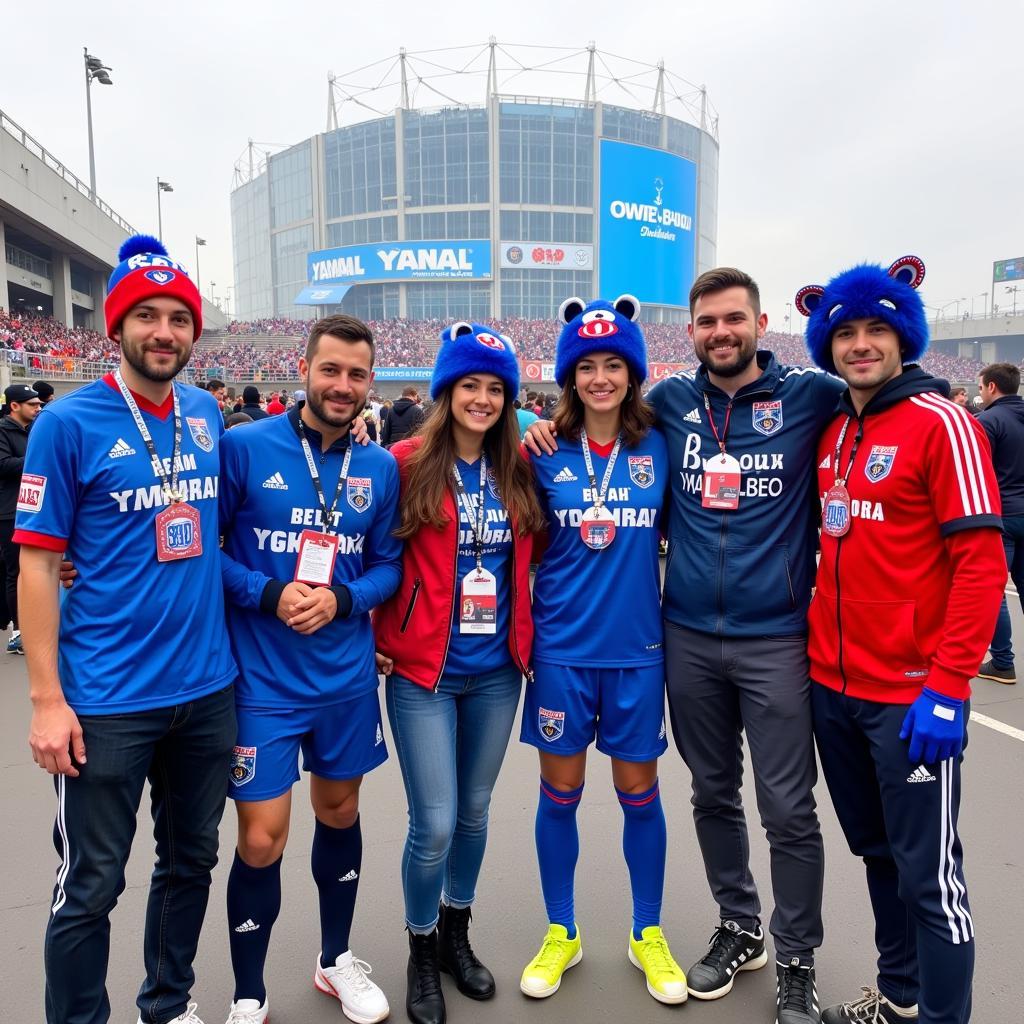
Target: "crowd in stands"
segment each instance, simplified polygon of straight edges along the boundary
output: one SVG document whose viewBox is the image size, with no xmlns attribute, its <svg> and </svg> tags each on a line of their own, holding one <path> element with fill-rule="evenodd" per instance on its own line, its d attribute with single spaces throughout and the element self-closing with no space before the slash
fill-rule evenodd
<svg viewBox="0 0 1024 1024">
<path fill-rule="evenodd" d="M 268 318 L 259 320 L 230 322 L 226 331 L 204 335 L 204 342 L 195 347 L 191 367 L 231 380 L 287 378 L 294 375 L 296 364 L 313 320 Z M 118 359 L 118 345 L 88 328 L 69 327 L 52 318 L 21 313 L 13 314 L 0 309 L 0 347 L 26 353 L 27 366 L 38 364 L 33 355 L 104 362 Z M 448 321 L 394 319 L 368 322 L 377 341 L 378 366 L 431 366 L 438 346 L 438 334 Z M 553 361 L 560 324 L 554 319 L 508 318 L 490 321 L 496 331 L 512 339 L 522 359 Z M 696 361 L 684 326 L 675 324 L 644 324 L 650 362 L 675 363 L 693 367 Z M 950 380 L 973 380 L 984 365 L 978 361 L 931 352 L 922 360 L 926 370 Z M 802 336 L 769 331 L 761 346 L 774 351 L 781 362 L 798 366 L 810 363 Z"/>
</svg>

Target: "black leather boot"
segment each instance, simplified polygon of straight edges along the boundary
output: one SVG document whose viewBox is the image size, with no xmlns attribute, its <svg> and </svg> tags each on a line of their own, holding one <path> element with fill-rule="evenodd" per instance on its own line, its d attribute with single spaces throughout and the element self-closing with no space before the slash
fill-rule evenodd
<svg viewBox="0 0 1024 1024">
<path fill-rule="evenodd" d="M 407 970 L 407 996 L 406 1007 L 408 1015 L 413 1024 L 445 1024 L 446 1013 L 439 972 L 437 934 L 435 930 L 427 936 L 409 932 L 409 943 L 410 953 Z"/>
<path fill-rule="evenodd" d="M 439 909 L 438 960 L 441 970 L 453 976 L 460 992 L 474 999 L 481 1000 L 491 999 L 495 992 L 495 982 L 492 974 L 477 958 L 469 942 L 468 929 L 471 913 L 470 908 L 455 908 L 441 904 Z"/>
</svg>

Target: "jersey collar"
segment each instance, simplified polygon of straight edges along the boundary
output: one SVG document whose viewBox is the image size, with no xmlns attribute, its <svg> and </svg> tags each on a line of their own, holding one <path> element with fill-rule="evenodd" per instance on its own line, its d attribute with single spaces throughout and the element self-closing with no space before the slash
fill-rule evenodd
<svg viewBox="0 0 1024 1024">
<path fill-rule="evenodd" d="M 303 401 L 294 404 L 286 413 L 294 432 L 297 427 L 301 427 L 311 446 L 315 452 L 321 452 L 323 439 L 321 433 L 311 428 L 301 419 L 300 410 L 307 403 Z M 330 446 L 327 452 L 344 452 L 348 447 L 350 442 L 351 430 L 350 430 Z"/>
<path fill-rule="evenodd" d="M 173 409 L 173 388 L 161 405 L 157 405 L 145 397 L 129 389 L 139 409 L 161 420 L 166 420 L 170 415 Z M 120 391 L 113 373 L 108 373 L 101 379 L 114 391 L 120 396 Z"/>
</svg>

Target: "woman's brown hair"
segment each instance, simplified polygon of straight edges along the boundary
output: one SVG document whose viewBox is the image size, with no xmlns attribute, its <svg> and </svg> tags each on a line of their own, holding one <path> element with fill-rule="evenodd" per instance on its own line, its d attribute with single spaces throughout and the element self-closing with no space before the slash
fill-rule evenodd
<svg viewBox="0 0 1024 1024">
<path fill-rule="evenodd" d="M 407 540 L 425 525 L 444 527 L 449 521 L 443 510 L 444 495 L 452 486 L 452 471 L 456 457 L 452 427 L 451 392 L 457 381 L 437 398 L 418 433 L 423 442 L 408 460 L 406 488 L 402 498 L 402 523 L 395 536 Z M 543 528 L 544 520 L 535 492 L 532 473 L 526 460 L 521 454 L 518 422 L 510 395 L 506 387 L 504 404 L 498 420 L 487 432 L 484 439 L 484 451 L 493 470 L 498 491 L 513 523 L 521 537 Z"/>
<path fill-rule="evenodd" d="M 643 440 L 653 426 L 655 418 L 654 411 L 642 395 L 640 385 L 631 369 L 629 375 L 630 386 L 621 407 L 621 430 L 625 445 L 630 448 Z M 552 413 L 552 421 L 559 436 L 576 442 L 579 438 L 584 419 L 584 406 L 574 384 L 576 369 L 575 365 Z"/>
</svg>

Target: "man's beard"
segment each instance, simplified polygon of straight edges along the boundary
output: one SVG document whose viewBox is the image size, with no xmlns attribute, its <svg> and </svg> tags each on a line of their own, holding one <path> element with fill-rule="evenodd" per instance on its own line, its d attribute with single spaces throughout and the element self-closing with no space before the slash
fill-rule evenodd
<svg viewBox="0 0 1024 1024">
<path fill-rule="evenodd" d="M 748 368 L 755 358 L 757 353 L 757 346 L 756 341 L 748 350 L 742 345 L 735 363 L 722 367 L 715 367 L 704 357 L 698 356 L 698 360 L 705 369 L 719 377 L 728 378 L 739 376 Z"/>
<path fill-rule="evenodd" d="M 150 381 L 162 383 L 173 379 L 189 361 L 194 347 L 190 344 L 186 351 L 176 355 L 176 360 L 174 364 L 166 368 L 157 369 L 147 366 L 145 359 L 146 352 L 143 345 L 138 345 L 122 337 L 121 346 L 121 351 L 129 365 L 141 376 Z"/>
<path fill-rule="evenodd" d="M 321 403 L 320 398 L 310 387 L 310 382 L 307 377 L 306 386 L 306 403 L 310 410 L 319 421 L 333 428 L 342 428 L 349 427 L 354 420 L 365 409 L 365 402 L 360 403 L 353 398 L 353 411 L 348 417 L 329 414 Z"/>
</svg>

